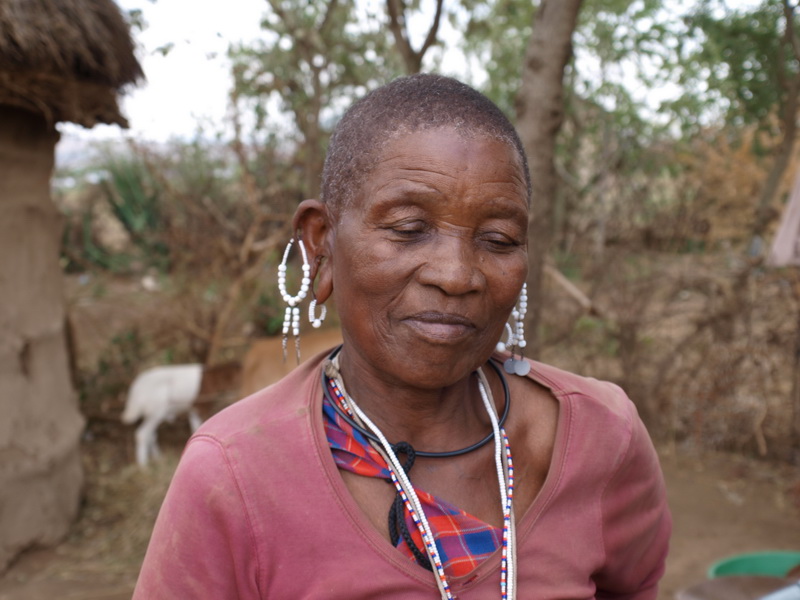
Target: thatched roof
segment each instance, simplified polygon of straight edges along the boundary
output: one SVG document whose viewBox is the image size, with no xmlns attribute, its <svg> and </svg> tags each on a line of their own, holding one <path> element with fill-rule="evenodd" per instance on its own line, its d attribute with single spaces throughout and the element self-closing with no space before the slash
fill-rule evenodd
<svg viewBox="0 0 800 600">
<path fill-rule="evenodd" d="M 0 0 L 0 103 L 19 107 L 39 113 L 52 122 L 71 121 L 90 127 L 98 123 L 114 123 L 127 127 L 127 122 L 118 110 L 117 95 L 127 86 L 143 78 L 143 72 L 136 58 L 128 24 L 113 0 Z"/>
</svg>

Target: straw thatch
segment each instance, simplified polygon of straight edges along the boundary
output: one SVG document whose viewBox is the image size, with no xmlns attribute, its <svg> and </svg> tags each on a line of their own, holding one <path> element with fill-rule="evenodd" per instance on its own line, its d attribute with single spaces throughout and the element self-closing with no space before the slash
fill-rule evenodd
<svg viewBox="0 0 800 600">
<path fill-rule="evenodd" d="M 134 53 L 134 47 L 127 22 L 113 0 L 0 0 L 0 103 L 19 107 L 42 114 L 49 122 L 71 121 L 90 127 L 98 123 L 113 123 L 128 126 L 117 105 L 117 93 L 144 77 Z"/>
</svg>

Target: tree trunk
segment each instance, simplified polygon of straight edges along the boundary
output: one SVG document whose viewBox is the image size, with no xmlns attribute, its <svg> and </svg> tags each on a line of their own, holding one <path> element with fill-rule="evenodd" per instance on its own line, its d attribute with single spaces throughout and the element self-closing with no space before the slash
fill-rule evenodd
<svg viewBox="0 0 800 600">
<path fill-rule="evenodd" d="M 800 83 L 800 76 L 798 76 L 797 81 L 794 85 L 795 93 L 790 96 L 790 103 L 785 110 L 786 114 L 782 120 L 783 124 L 783 137 L 776 156 L 760 194 L 757 206 L 753 230 L 753 235 L 763 237 L 772 217 L 771 207 L 783 177 L 789 165 L 794 152 L 794 148 L 797 130 L 796 119 L 798 108 L 797 88 Z"/>
<path fill-rule="evenodd" d="M 544 267 L 553 237 L 553 214 L 558 185 L 555 163 L 556 139 L 564 118 L 563 95 L 564 70 L 572 55 L 572 36 L 583 0 L 542 0 L 534 18 L 532 33 L 526 53 L 520 92 L 516 99 L 517 125 L 528 156 L 533 189 L 531 217 L 529 225 L 529 250 L 530 262 L 528 278 L 529 292 L 528 355 L 535 358 L 541 353 L 541 336 L 540 329 L 542 310 Z"/>
<path fill-rule="evenodd" d="M 780 111 L 780 125 L 783 135 L 775 160 L 759 197 L 753 229 L 753 237 L 763 237 L 771 216 L 770 208 L 779 187 L 782 178 L 790 163 L 797 134 L 797 115 L 800 104 L 800 74 L 794 74 L 783 69 L 785 46 L 791 51 L 795 64 L 800 63 L 800 50 L 795 32 L 794 8 L 788 1 L 784 0 L 783 9 L 786 24 L 782 41 L 777 59 L 781 68 L 779 72 L 779 83 L 785 94 Z"/>
<path fill-rule="evenodd" d="M 55 543 L 64 536 L 77 512 L 82 482 L 82 473 L 78 445 L 84 422 L 78 410 L 70 376 L 65 334 L 65 306 L 59 256 L 61 220 L 50 198 L 50 181 L 58 133 L 40 117 L 27 111 L 0 106 L 0 275 L 0 439 L 0 572 L 27 546 Z"/>
</svg>

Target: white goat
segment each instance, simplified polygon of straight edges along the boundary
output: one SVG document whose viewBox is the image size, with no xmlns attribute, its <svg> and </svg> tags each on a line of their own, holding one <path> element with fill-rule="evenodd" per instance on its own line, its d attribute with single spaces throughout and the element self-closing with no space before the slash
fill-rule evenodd
<svg viewBox="0 0 800 600">
<path fill-rule="evenodd" d="M 142 422 L 135 432 L 137 463 L 142 467 L 146 466 L 150 458 L 157 458 L 160 454 L 156 437 L 157 428 L 164 421 L 173 421 L 176 416 L 188 412 L 191 429 L 195 431 L 203 422 L 193 405 L 200 391 L 204 367 L 200 364 L 184 364 L 155 367 L 142 372 L 134 380 L 129 390 L 125 408 L 121 418 L 124 424 L 132 424 L 141 418 Z"/>
<path fill-rule="evenodd" d="M 160 366 L 143 371 L 134 380 L 130 387 L 126 404 L 121 420 L 128 425 L 142 419 L 135 433 L 137 463 L 142 467 L 159 455 L 156 436 L 157 429 L 162 422 L 173 420 L 177 416 L 187 412 L 192 432 L 198 428 L 207 414 L 217 407 L 220 394 L 227 393 L 226 404 L 231 395 L 247 396 L 280 379 L 297 366 L 293 351 L 284 362 L 281 336 L 257 340 L 251 344 L 242 363 L 227 363 L 205 367 L 199 364 Z M 339 329 L 312 330 L 304 335 L 300 343 L 305 359 L 341 343 L 343 338 Z"/>
</svg>

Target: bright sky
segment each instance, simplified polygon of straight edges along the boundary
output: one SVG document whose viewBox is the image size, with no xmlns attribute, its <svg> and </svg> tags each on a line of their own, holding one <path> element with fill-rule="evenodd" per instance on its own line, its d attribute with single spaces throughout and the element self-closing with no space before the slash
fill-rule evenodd
<svg viewBox="0 0 800 600">
<path fill-rule="evenodd" d="M 266 0 L 228 0 L 224 2 L 202 3 L 202 10 L 196 0 L 117 0 L 124 10 L 142 9 L 147 26 L 143 32 L 133 32 L 139 46 L 138 56 L 148 81 L 129 92 L 122 102 L 122 109 L 131 126 L 127 133 L 115 126 L 97 126 L 90 131 L 74 125 L 61 124 L 62 142 L 70 143 L 77 139 L 119 139 L 125 135 L 163 142 L 172 137 L 190 137 L 204 124 L 218 129 L 227 109 L 227 96 L 231 82 L 226 54 L 226 50 L 231 43 L 256 39 L 260 34 L 259 22 L 267 7 Z M 161 54 L 157 49 L 170 43 L 174 45 L 168 55 Z"/>
<path fill-rule="evenodd" d="M 132 128 L 126 132 L 113 126 L 97 126 L 89 131 L 78 126 L 66 124 L 60 125 L 63 140 L 59 146 L 59 161 L 68 156 L 70 161 L 83 152 L 86 140 L 120 140 L 127 136 L 152 141 L 165 141 L 173 137 L 191 138 L 201 126 L 214 133 L 222 127 L 228 104 L 227 96 L 231 83 L 226 52 L 229 44 L 256 39 L 262 35 L 259 26 L 260 19 L 267 10 L 267 0 L 228 0 L 224 2 L 200 3 L 195 0 L 116 0 L 124 10 L 141 9 L 147 26 L 143 32 L 134 32 L 139 48 L 138 56 L 146 74 L 147 82 L 129 92 L 122 102 L 123 113 L 128 117 Z M 731 5 L 754 5 L 758 0 L 728 0 Z M 168 44 L 174 45 L 166 56 L 157 50 Z"/>
<path fill-rule="evenodd" d="M 211 134 L 223 128 L 228 106 L 228 92 L 232 84 L 226 51 L 231 44 L 263 37 L 259 24 L 268 7 L 267 0 L 228 0 L 221 2 L 200 4 L 195 0 L 116 0 L 123 10 L 141 9 L 146 25 L 144 31 L 134 31 L 139 59 L 147 78 L 145 83 L 131 90 L 122 100 L 122 112 L 129 119 L 130 129 L 99 125 L 90 130 L 71 124 L 59 124 L 62 137 L 57 152 L 59 165 L 78 162 L 86 155 L 86 141 L 134 139 L 161 142 L 174 138 L 192 138 L 200 126 Z M 443 22 L 440 30 L 445 35 L 451 34 L 449 24 Z M 383 7 L 382 0 L 366 0 L 379 8 Z M 170 51 L 165 54 L 158 49 L 172 43 Z M 433 0 L 423 0 L 423 7 L 434 6 Z M 452 57 L 448 56 L 445 64 L 452 63 Z"/>
</svg>

